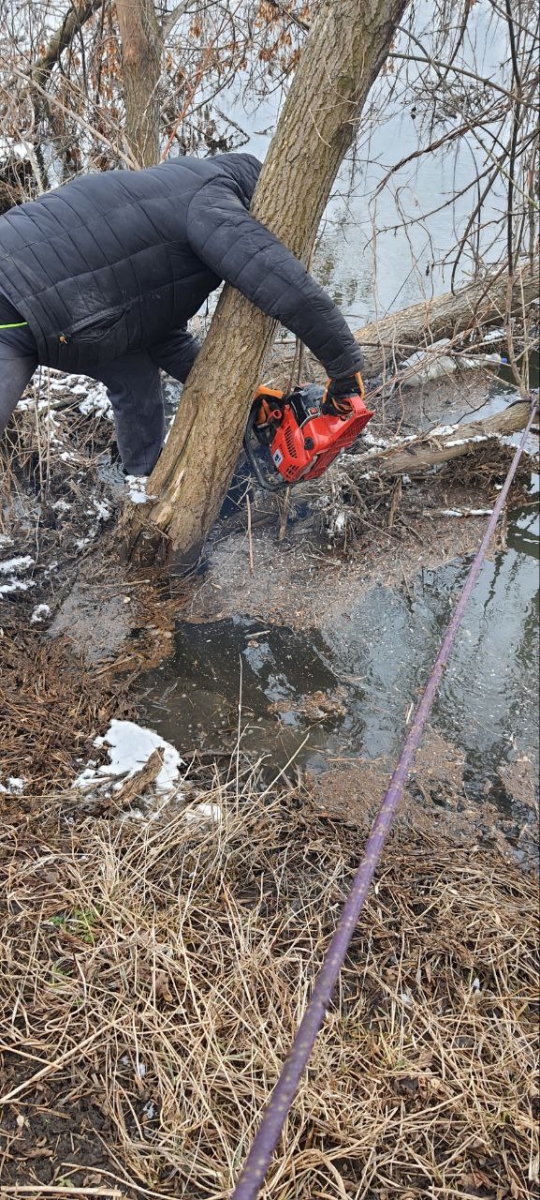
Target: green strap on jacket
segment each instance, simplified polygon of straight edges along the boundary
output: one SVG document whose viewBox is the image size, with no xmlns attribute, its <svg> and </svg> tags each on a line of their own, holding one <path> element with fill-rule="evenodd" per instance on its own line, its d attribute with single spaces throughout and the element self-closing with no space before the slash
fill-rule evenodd
<svg viewBox="0 0 540 1200">
<path fill-rule="evenodd" d="M 6 329 L 17 328 L 27 326 L 27 322 L 23 321 L 23 322 L 3 324 L 0 325 L 0 330 Z"/>
</svg>

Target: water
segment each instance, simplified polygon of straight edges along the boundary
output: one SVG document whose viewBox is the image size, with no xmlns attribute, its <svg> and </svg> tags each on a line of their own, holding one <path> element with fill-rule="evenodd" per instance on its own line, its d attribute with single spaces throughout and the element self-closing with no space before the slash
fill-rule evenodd
<svg viewBox="0 0 540 1200">
<path fill-rule="evenodd" d="M 457 559 L 434 570 L 421 570 L 409 579 L 406 588 L 375 586 L 350 606 L 347 614 L 315 629 L 295 630 L 241 617 L 204 624 L 179 624 L 173 657 L 139 683 L 142 717 L 183 752 L 202 747 L 210 752 L 231 749 L 240 731 L 244 751 L 265 759 L 271 770 L 282 768 L 293 755 L 299 765 L 322 771 L 336 761 L 397 756 L 405 735 L 412 706 L 428 676 L 471 562 Z M 432 713 L 431 727 L 463 752 L 470 795 L 482 797 L 486 782 L 495 787 L 494 796 L 506 800 L 500 769 L 524 755 L 538 762 L 538 516 L 536 508 L 538 477 L 531 483 L 531 505 L 515 510 L 509 518 L 506 547 L 485 564 L 460 631 Z"/>
</svg>

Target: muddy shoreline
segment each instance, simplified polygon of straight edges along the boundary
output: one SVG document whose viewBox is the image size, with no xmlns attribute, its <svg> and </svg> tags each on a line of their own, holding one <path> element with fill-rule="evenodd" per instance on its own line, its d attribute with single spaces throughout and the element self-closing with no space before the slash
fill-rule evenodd
<svg viewBox="0 0 540 1200">
<path fill-rule="evenodd" d="M 91 383 L 53 376 L 54 388 L 38 414 L 42 443 L 47 443 L 45 464 L 35 450 L 35 412 L 18 412 L 9 438 L 4 488 L 2 560 L 28 562 L 15 579 L 16 589 L 0 597 L 5 654 L 5 709 L 20 727 L 15 691 L 29 687 L 32 659 L 43 661 L 44 694 L 52 698 L 58 690 L 54 673 L 79 682 L 82 695 L 88 697 L 88 717 L 83 713 L 72 741 L 62 732 L 63 787 L 69 785 L 69 758 L 74 773 L 103 729 L 99 727 L 115 710 L 134 715 L 151 672 L 160 668 L 174 682 L 177 622 L 224 629 L 237 619 L 295 633 L 329 631 L 345 646 L 363 605 L 396 595 L 408 606 L 441 570 L 464 562 L 475 551 L 512 453 L 503 444 L 404 482 L 366 480 L 364 516 L 350 528 L 337 519 L 347 502 L 347 469 L 337 465 L 319 484 L 300 486 L 293 491 L 287 521 L 283 520 L 282 501 L 259 494 L 252 498 L 252 533 L 247 535 L 245 506 L 230 506 L 212 533 L 202 570 L 189 581 L 154 571 L 131 571 L 120 564 L 113 538 L 122 497 L 122 485 L 108 466 L 113 428 Z M 488 382 L 475 371 L 457 394 L 452 380 L 443 379 L 408 394 L 405 424 L 402 395 L 390 399 L 378 417 L 379 429 L 419 429 L 444 415 L 445 422 L 478 410 L 485 401 Z M 223 744 L 215 747 L 220 753 L 232 749 L 237 729 L 229 695 L 220 728 L 209 718 L 210 742 L 223 729 Z M 511 771 L 514 801 L 530 810 L 532 799 L 522 752 Z M 536 462 L 529 457 L 516 479 L 511 505 L 530 505 L 530 473 Z M 176 746 L 181 753 L 196 753 L 204 744 L 186 720 L 186 738 Z M 19 751 L 16 737 L 11 753 L 6 739 L 3 773 L 10 776 Z M 506 525 L 501 523 L 491 556 L 506 545 Z M 294 694 L 317 693 L 317 685 L 299 681 Z M 270 723 L 283 723 L 284 715 L 274 708 L 268 715 Z M 255 728 L 248 752 L 257 754 L 257 732 Z M 41 765 L 39 775 L 46 792 L 46 773 Z M 358 757 L 345 751 L 349 768 Z M 201 659 L 202 687 L 208 665 Z M 93 705 L 90 694 L 108 698 Z M 392 759 L 383 751 L 384 771 Z M 338 686 L 346 665 L 334 677 Z M 17 674 L 17 654 L 23 666 Z"/>
<path fill-rule="evenodd" d="M 385 627 L 412 631 L 411 655 L 431 658 L 429 597 L 440 590 L 434 633 L 484 528 L 485 516 L 445 517 L 444 510 L 490 508 L 508 464 L 508 448 L 404 486 L 369 484 L 367 521 L 335 522 L 347 500 L 347 480 L 336 472 L 319 492 L 296 489 L 289 515 L 254 497 L 251 546 L 242 509 L 217 523 L 202 571 L 190 580 L 126 569 L 117 559 L 114 538 L 122 491 L 110 466 L 112 428 L 79 382 L 56 380 L 55 407 L 17 413 L 4 462 L 0 555 L 1 613 L 0 894 L 3 968 L 0 978 L 0 1162 L 4 1187 L 96 1188 L 118 1199 L 230 1196 L 237 1155 L 279 1069 L 395 761 L 394 744 L 373 741 L 374 731 L 398 732 L 411 704 L 399 682 L 407 665 L 397 661 L 394 680 L 380 679 L 391 701 L 375 702 L 355 655 L 384 643 Z M 536 1109 L 532 973 L 537 817 L 534 764 L 526 746 L 516 743 L 490 782 L 454 730 L 433 725 L 424 739 L 332 1011 L 294 1109 L 294 1156 L 282 1159 L 280 1192 L 313 1200 L 315 1175 L 330 1200 L 363 1195 L 367 1170 L 374 1200 L 385 1200 L 389 1187 L 411 1197 L 425 1188 L 426 1129 L 429 1133 L 428 1178 L 438 1178 L 442 1192 L 526 1200 L 538 1177 L 530 1135 Z M 143 768 L 109 777 L 107 730 L 139 731 L 142 724 L 162 734 Z M 439 383 L 407 416 L 421 428 L 427 413 L 455 411 L 456 391 Z M 173 742 L 182 759 L 172 791 L 159 795 L 160 772 Z M 531 458 L 515 484 L 511 504 L 530 505 Z M 502 523 L 489 567 L 498 572 L 511 531 Z M 479 385 L 467 394 L 469 411 L 486 396 Z M 42 454 L 34 447 L 37 420 Z"/>
</svg>

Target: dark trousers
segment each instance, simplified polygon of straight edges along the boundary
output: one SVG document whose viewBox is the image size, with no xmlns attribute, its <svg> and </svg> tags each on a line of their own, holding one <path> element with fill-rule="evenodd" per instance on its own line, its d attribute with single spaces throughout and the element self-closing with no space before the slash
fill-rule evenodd
<svg viewBox="0 0 540 1200">
<path fill-rule="evenodd" d="M 162 449 L 165 431 L 164 410 L 160 367 L 183 384 L 198 353 L 199 345 L 185 327 L 172 331 L 158 343 L 113 361 L 93 371 L 91 376 L 105 385 L 113 409 L 118 447 L 123 466 L 129 475 L 146 475 L 150 473 Z M 4 429 L 22 394 L 38 365 L 37 347 L 27 326 L 17 329 L 0 329 L 0 435 Z M 0 295 L 0 326 L 21 319 L 15 310 Z"/>
</svg>

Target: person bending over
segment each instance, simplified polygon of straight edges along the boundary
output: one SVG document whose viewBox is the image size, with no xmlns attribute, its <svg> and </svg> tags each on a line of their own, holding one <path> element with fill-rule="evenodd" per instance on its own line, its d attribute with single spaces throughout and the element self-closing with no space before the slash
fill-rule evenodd
<svg viewBox="0 0 540 1200">
<path fill-rule="evenodd" d="M 0 434 L 39 364 L 92 377 L 105 384 L 113 410 L 120 458 L 127 475 L 149 475 L 162 450 L 165 427 L 160 367 L 184 384 L 200 345 L 187 329 L 187 322 L 223 280 L 233 286 L 269 316 L 278 320 L 302 341 L 322 363 L 331 381 L 328 399 L 337 401 L 359 385 L 355 378 L 363 364 L 362 353 L 339 309 L 287 248 L 248 212 L 262 164 L 248 154 L 226 154 L 207 159 L 180 157 L 140 171 L 117 170 L 86 175 L 0 216 Z"/>
</svg>

